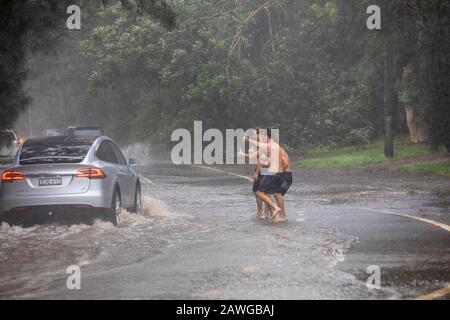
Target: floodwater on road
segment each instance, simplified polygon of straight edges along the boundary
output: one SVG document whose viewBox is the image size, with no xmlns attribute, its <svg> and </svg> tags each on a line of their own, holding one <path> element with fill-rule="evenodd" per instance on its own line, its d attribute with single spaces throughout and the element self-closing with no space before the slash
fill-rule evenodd
<svg viewBox="0 0 450 320">
<path fill-rule="evenodd" d="M 391 299 L 413 298 L 447 286 L 450 281 L 450 233 L 422 222 L 369 210 L 391 210 L 403 214 L 411 214 L 449 223 L 448 192 L 450 183 L 442 179 L 431 179 L 426 182 L 400 177 L 364 178 L 361 174 L 300 172 L 294 174 L 294 184 L 286 198 L 289 222 L 275 225 L 254 219 L 255 203 L 249 182 L 236 176 L 189 166 L 175 166 L 167 162 L 152 162 L 141 169 L 143 180 L 144 214 L 139 216 L 124 211 L 122 223 L 117 228 L 107 222 L 97 220 L 93 223 L 51 223 L 25 228 L 2 225 L 0 232 L 0 299 L 7 299 L 297 299 Z M 366 284 L 366 268 L 373 264 L 381 269 L 381 290 L 369 290 Z M 81 273 L 81 290 L 68 290 L 66 269 L 72 265 L 80 266 Z M 252 170 L 249 166 L 223 169 L 249 175 Z"/>
</svg>

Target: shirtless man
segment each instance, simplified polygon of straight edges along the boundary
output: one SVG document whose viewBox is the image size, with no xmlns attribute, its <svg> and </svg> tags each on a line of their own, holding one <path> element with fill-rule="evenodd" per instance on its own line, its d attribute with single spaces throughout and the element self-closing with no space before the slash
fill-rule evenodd
<svg viewBox="0 0 450 320">
<path fill-rule="evenodd" d="M 280 177 L 281 182 L 280 184 L 279 193 L 275 194 L 276 199 L 281 209 L 281 213 L 277 216 L 272 218 L 272 222 L 283 222 L 287 221 L 287 218 L 285 210 L 284 200 L 283 198 L 292 184 L 293 180 L 291 165 L 287 152 L 280 146 L 281 163 L 283 171 L 276 174 Z"/>
<path fill-rule="evenodd" d="M 263 202 L 256 194 L 258 187 L 259 182 L 261 178 L 261 164 L 259 161 L 258 154 L 255 152 L 251 154 L 241 154 L 243 155 L 248 159 L 252 158 L 256 158 L 257 159 L 257 163 L 253 176 L 254 181 L 253 186 L 253 192 L 255 196 L 257 207 L 256 219 L 264 219 L 266 215 L 263 211 Z M 254 133 L 256 137 L 256 140 L 259 141 L 259 127 L 254 128 Z M 266 213 L 268 210 L 267 204 L 265 208 Z"/>
<path fill-rule="evenodd" d="M 246 137 L 245 140 L 257 147 L 257 151 L 250 155 L 246 155 L 247 158 L 257 157 L 258 163 L 256 171 L 261 171 L 262 173 L 255 182 L 254 187 L 254 191 L 257 197 L 258 211 L 257 217 L 262 218 L 260 201 L 264 201 L 272 213 L 272 222 L 285 222 L 287 219 L 283 197 L 286 193 L 292 183 L 292 173 L 291 166 L 287 152 L 284 149 L 271 139 L 271 132 L 268 128 L 266 139 L 259 139 L 259 131 L 258 133 L 257 140 L 253 140 Z M 271 162 L 274 158 L 270 157 L 271 151 L 278 155 L 274 162 L 269 164 L 263 165 L 261 159 L 265 159 Z M 274 204 L 270 196 L 272 194 L 274 194 L 277 204 Z"/>
<path fill-rule="evenodd" d="M 282 159 L 279 145 L 271 139 L 271 130 L 268 129 L 263 132 L 260 131 L 257 140 L 253 140 L 245 136 L 245 140 L 257 148 L 257 151 L 252 154 L 244 155 L 248 158 L 257 158 L 260 169 L 261 175 L 256 188 L 256 196 L 262 201 L 267 204 L 272 214 L 272 218 L 276 217 L 282 210 L 279 206 L 284 204 L 280 203 L 275 204 L 269 196 L 278 193 L 281 185 L 281 178 L 276 174 L 282 172 L 282 168 L 281 161 Z M 283 200 L 280 194 L 278 197 L 276 196 L 277 201 Z"/>
<path fill-rule="evenodd" d="M 261 169 L 258 157 L 256 154 L 257 162 L 257 163 L 253 177 L 254 181 L 253 186 L 253 192 L 255 196 L 257 207 L 256 219 L 264 219 L 263 207 L 263 203 L 262 201 L 256 194 L 261 176 Z M 259 139 L 259 127 L 255 128 L 256 140 L 258 141 Z"/>
</svg>

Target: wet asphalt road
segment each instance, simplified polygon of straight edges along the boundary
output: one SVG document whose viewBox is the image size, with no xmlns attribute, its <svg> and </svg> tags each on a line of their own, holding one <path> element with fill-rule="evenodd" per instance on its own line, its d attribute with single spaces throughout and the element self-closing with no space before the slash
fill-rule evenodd
<svg viewBox="0 0 450 320">
<path fill-rule="evenodd" d="M 411 177 L 384 172 L 350 172 L 328 173 L 309 171 L 295 172 L 293 186 L 286 198 L 289 222 L 276 225 L 254 219 L 255 205 L 250 183 L 242 178 L 224 173 L 187 166 L 176 167 L 167 162 L 154 162 L 141 168 L 145 181 L 143 188 L 145 213 L 142 217 L 125 212 L 119 229 L 104 221 L 97 221 L 92 225 L 84 223 L 46 224 L 24 229 L 2 225 L 0 235 L 0 299 L 278 299 L 412 299 L 450 285 L 450 231 L 413 219 L 382 213 L 386 211 L 430 219 L 450 224 L 450 180 L 443 178 Z M 66 267 L 77 264 L 81 269 L 81 290 L 67 290 L 66 285 Z M 378 265 L 381 271 L 381 290 L 371 290 L 366 287 L 367 266 Z M 250 176 L 253 168 L 248 167 L 224 167 L 219 169 Z"/>
</svg>

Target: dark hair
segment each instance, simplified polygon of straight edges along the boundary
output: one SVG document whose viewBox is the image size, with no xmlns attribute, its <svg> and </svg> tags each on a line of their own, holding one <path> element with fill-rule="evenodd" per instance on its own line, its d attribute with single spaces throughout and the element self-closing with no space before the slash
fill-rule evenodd
<svg viewBox="0 0 450 320">
<path fill-rule="evenodd" d="M 271 129 L 269 128 L 265 130 L 267 131 L 267 136 L 270 140 L 272 138 Z"/>
</svg>

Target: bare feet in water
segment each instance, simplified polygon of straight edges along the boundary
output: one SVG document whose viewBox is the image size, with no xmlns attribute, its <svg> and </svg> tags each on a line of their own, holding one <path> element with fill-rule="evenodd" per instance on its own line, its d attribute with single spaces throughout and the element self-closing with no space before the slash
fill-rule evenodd
<svg viewBox="0 0 450 320">
<path fill-rule="evenodd" d="M 265 214 L 261 211 L 258 211 L 256 214 L 256 218 L 262 220 L 266 218 Z"/>
<path fill-rule="evenodd" d="M 275 205 L 273 210 L 271 220 L 272 218 L 272 222 L 274 222 L 274 218 L 275 220 L 277 216 L 279 216 L 282 211 L 280 207 L 279 209 L 279 207 Z"/>
<path fill-rule="evenodd" d="M 287 221 L 287 217 L 285 213 L 281 212 L 281 209 L 279 212 L 274 214 L 271 220 L 272 223 L 286 222 Z"/>
<path fill-rule="evenodd" d="M 264 212 L 265 218 L 271 218 L 272 216 L 272 215 L 268 206 L 269 205 L 265 205 L 265 209 Z"/>
</svg>

